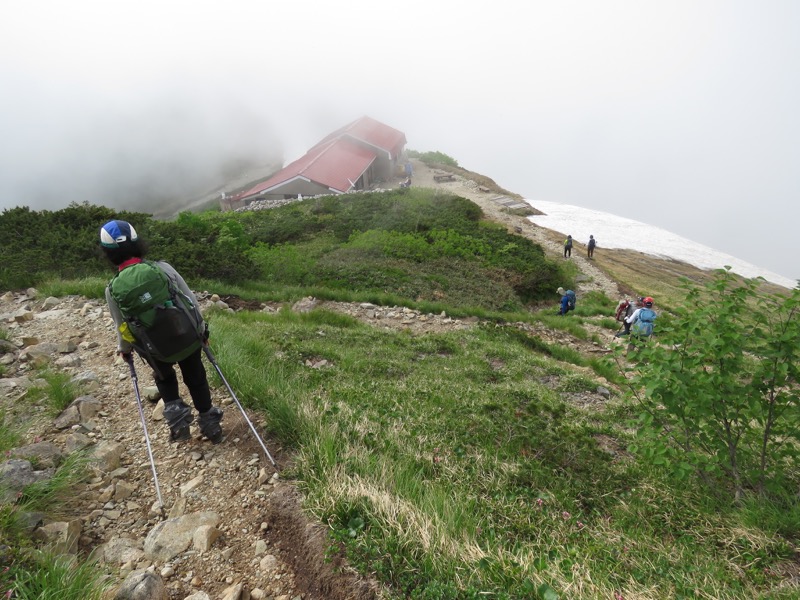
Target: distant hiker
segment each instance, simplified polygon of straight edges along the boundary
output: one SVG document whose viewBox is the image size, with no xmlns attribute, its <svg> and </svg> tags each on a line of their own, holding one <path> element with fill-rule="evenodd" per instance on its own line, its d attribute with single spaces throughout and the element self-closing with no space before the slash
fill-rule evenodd
<svg viewBox="0 0 800 600">
<path fill-rule="evenodd" d="M 623 322 L 624 331 L 617 332 L 614 337 L 620 337 L 629 335 L 631 326 L 632 325 L 625 320 L 632 315 L 639 308 L 643 306 L 644 297 L 638 297 L 634 300 L 623 299 L 618 303 L 615 316 L 617 321 Z"/>
<path fill-rule="evenodd" d="M 652 309 L 654 302 L 653 297 L 645 297 L 642 301 L 642 306 L 636 309 L 631 316 L 626 318 L 626 323 L 630 323 L 630 332 L 632 338 L 644 341 L 652 335 L 654 327 L 654 323 L 657 317 L 657 313 Z"/>
<path fill-rule="evenodd" d="M 411 162 L 407 161 L 405 165 L 405 169 L 404 169 L 406 177 L 410 180 L 412 176 L 413 172 L 413 168 Z"/>
<path fill-rule="evenodd" d="M 569 234 L 564 242 L 564 257 L 567 258 L 568 256 L 571 257 L 571 251 L 573 243 L 572 236 L 570 235 Z"/>
<path fill-rule="evenodd" d="M 576 295 L 574 291 L 570 290 L 565 291 L 563 287 L 558 287 L 557 292 L 561 297 L 559 313 L 560 316 L 564 316 L 571 310 L 575 310 L 576 300 Z"/>
<path fill-rule="evenodd" d="M 202 346 L 208 341 L 208 328 L 200 312 L 196 298 L 183 279 L 171 265 L 162 261 L 153 262 L 142 260 L 147 249 L 131 224 L 120 220 L 111 220 L 100 229 L 100 245 L 105 255 L 117 269 L 117 273 L 106 288 L 105 294 L 111 315 L 115 323 L 118 339 L 118 353 L 128 362 L 131 358 L 131 351 L 135 350 L 153 369 L 156 385 L 165 404 L 164 417 L 170 431 L 170 441 L 181 441 L 190 438 L 189 424 L 194 420 L 191 410 L 180 397 L 178 380 L 173 366 L 177 363 L 199 416 L 199 432 L 215 444 L 222 440 L 222 410 L 212 405 L 211 393 L 202 361 Z"/>
<path fill-rule="evenodd" d="M 593 258 L 593 256 L 594 250 L 596 246 L 596 241 L 593 236 L 594 235 L 590 235 L 590 238 L 587 245 L 587 250 L 588 258 Z"/>
</svg>

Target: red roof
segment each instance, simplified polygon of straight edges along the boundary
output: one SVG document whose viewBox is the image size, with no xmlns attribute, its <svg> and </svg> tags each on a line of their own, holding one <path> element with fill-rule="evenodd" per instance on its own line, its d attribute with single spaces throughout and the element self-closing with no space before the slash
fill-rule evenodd
<svg viewBox="0 0 800 600">
<path fill-rule="evenodd" d="M 317 146 L 324 144 L 330 140 L 347 136 L 366 143 L 389 154 L 390 158 L 396 158 L 398 153 L 406 143 L 406 138 L 404 133 L 369 117 L 364 116 L 332 133 L 323 139 Z"/>
<path fill-rule="evenodd" d="M 348 192 L 376 158 L 375 153 L 344 138 L 336 138 L 315 146 L 299 159 L 291 163 L 267 180 L 258 184 L 242 195 L 246 197 L 266 192 L 299 177 L 341 193 Z"/>
</svg>

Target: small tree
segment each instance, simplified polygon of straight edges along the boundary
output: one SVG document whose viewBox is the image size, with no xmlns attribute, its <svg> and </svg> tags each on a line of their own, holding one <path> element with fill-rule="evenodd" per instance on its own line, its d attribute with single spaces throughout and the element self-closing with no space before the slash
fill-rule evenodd
<svg viewBox="0 0 800 600">
<path fill-rule="evenodd" d="M 685 281 L 686 297 L 673 316 L 659 321 L 657 338 L 637 352 L 631 383 L 642 409 L 639 419 L 639 442 L 634 449 L 657 464 L 668 466 L 681 477 L 696 472 L 708 482 L 728 482 L 737 501 L 749 488 L 762 494 L 784 488 L 800 456 L 800 412 L 798 408 L 798 356 L 800 349 L 799 288 L 784 296 L 766 296 L 758 292 L 758 280 L 739 281 L 727 268 L 717 272 L 713 280 L 702 288 Z"/>
</svg>

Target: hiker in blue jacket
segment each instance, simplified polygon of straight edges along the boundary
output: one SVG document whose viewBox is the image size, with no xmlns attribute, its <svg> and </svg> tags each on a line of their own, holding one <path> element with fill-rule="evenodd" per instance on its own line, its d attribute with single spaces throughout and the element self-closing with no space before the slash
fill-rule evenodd
<svg viewBox="0 0 800 600">
<path fill-rule="evenodd" d="M 642 301 L 642 306 L 636 309 L 630 316 L 625 319 L 626 323 L 630 324 L 630 329 L 631 337 L 643 341 L 652 335 L 657 314 L 653 309 L 654 301 L 652 297 L 645 297 Z"/>
<path fill-rule="evenodd" d="M 563 287 L 559 287 L 556 292 L 561 295 L 559 315 L 562 316 L 566 315 L 569 311 L 575 309 L 576 299 L 575 291 L 569 290 L 565 291 Z"/>
</svg>

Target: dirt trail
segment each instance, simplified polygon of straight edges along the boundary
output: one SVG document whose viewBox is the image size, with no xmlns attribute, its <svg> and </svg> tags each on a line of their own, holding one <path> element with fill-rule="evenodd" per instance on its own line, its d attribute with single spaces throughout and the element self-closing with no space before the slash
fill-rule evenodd
<svg viewBox="0 0 800 600">
<path fill-rule="evenodd" d="M 528 238 L 540 244 L 551 257 L 563 260 L 563 248 L 559 239 L 552 231 L 538 226 L 525 217 L 513 213 L 497 200 L 511 199 L 520 197 L 508 193 L 495 186 L 482 186 L 467 176 L 454 172 L 454 180 L 437 182 L 434 178 L 435 170 L 430 168 L 419 160 L 412 159 L 413 171 L 412 186 L 423 187 L 446 190 L 467 198 L 479 205 L 489 219 L 506 225 L 509 231 Z M 573 247 L 571 259 L 577 266 L 582 275 L 578 277 L 576 292 L 579 296 L 593 290 L 604 292 L 611 299 L 622 297 L 617 283 L 610 278 L 590 260 L 581 254 L 580 249 Z"/>
</svg>

